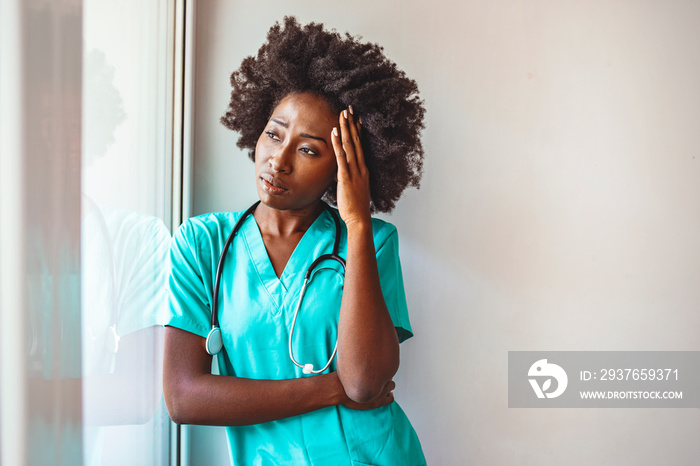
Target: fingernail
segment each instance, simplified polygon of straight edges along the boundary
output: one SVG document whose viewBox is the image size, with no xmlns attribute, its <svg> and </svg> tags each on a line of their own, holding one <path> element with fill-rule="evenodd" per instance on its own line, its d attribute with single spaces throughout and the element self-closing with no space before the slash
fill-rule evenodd
<svg viewBox="0 0 700 466">
<path fill-rule="evenodd" d="M 351 105 L 349 105 L 349 108 L 348 106 L 350 113 L 354 115 L 353 109 Z"/>
<path fill-rule="evenodd" d="M 338 136 L 338 132 L 337 127 L 334 127 L 333 129 L 333 133 L 336 137 Z"/>
<path fill-rule="evenodd" d="M 349 118 L 348 117 L 348 115 L 347 110 L 344 110 L 343 113 L 345 119 Z"/>
<path fill-rule="evenodd" d="M 361 116 L 358 120 L 359 124 L 362 125 L 362 121 Z"/>
</svg>

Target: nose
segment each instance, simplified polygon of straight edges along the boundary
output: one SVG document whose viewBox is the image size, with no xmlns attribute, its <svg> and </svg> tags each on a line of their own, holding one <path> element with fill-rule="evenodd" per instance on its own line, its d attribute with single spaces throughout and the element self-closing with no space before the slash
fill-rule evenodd
<svg viewBox="0 0 700 466">
<path fill-rule="evenodd" d="M 285 144 L 277 148 L 279 149 L 273 153 L 272 153 L 268 161 L 269 166 L 276 172 L 285 173 L 291 173 L 292 169 L 292 163 L 291 150 L 288 144 Z"/>
</svg>

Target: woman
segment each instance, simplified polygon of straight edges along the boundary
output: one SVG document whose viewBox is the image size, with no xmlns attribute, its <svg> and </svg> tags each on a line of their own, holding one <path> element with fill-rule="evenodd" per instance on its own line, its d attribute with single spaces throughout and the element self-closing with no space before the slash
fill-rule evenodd
<svg viewBox="0 0 700 466">
<path fill-rule="evenodd" d="M 285 18 L 284 27 L 273 25 L 256 57 L 247 57 L 231 78 L 233 90 L 223 124 L 241 134 L 238 145 L 251 150 L 259 202 L 245 213 L 211 213 L 187 220 L 176 234 L 171 251 L 171 313 L 166 331 L 164 379 L 165 399 L 172 419 L 177 423 L 226 425 L 234 464 L 330 464 L 420 465 L 425 463 L 418 438 L 401 408 L 393 402 L 394 376 L 399 366 L 399 342 L 411 336 L 398 253 L 397 233 L 393 225 L 370 217 L 372 211 L 389 212 L 406 187 L 419 185 L 423 153 L 419 137 L 424 113 L 415 83 L 383 55 L 381 47 L 327 31 L 320 24 L 299 25 L 294 18 Z M 213 294 L 219 302 L 218 319 L 224 346 L 217 358 L 221 375 L 211 375 L 211 343 Z M 347 264 L 325 259 L 314 268 L 307 288 L 303 277 L 315 259 L 334 250 Z M 217 266 L 227 239 L 238 222 L 239 227 L 224 257 L 218 293 L 214 293 Z M 327 207 L 322 199 L 337 205 L 337 210 Z"/>
</svg>

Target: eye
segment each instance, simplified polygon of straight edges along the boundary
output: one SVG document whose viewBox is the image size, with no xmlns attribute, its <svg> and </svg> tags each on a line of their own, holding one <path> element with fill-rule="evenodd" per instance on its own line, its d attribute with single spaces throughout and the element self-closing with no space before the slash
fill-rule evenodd
<svg viewBox="0 0 700 466">
<path fill-rule="evenodd" d="M 311 156 L 317 156 L 318 154 L 313 150 L 307 147 L 301 147 L 299 150 L 304 153 Z"/>
<path fill-rule="evenodd" d="M 269 138 L 274 140 L 279 141 L 280 139 L 278 135 L 272 131 L 265 131 L 265 133 L 268 137 Z"/>
</svg>

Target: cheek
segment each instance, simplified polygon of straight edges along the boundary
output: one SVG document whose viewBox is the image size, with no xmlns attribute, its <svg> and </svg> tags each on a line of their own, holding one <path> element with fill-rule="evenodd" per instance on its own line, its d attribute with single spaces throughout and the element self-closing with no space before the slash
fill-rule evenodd
<svg viewBox="0 0 700 466">
<path fill-rule="evenodd" d="M 334 158 L 332 162 L 333 163 L 330 163 L 324 172 L 323 176 L 327 182 L 327 184 L 331 184 L 337 181 L 337 164 Z"/>
<path fill-rule="evenodd" d="M 254 154 L 254 162 L 256 167 L 262 163 L 266 158 L 266 153 L 264 141 L 260 138 L 257 142 L 255 147 Z"/>
</svg>

